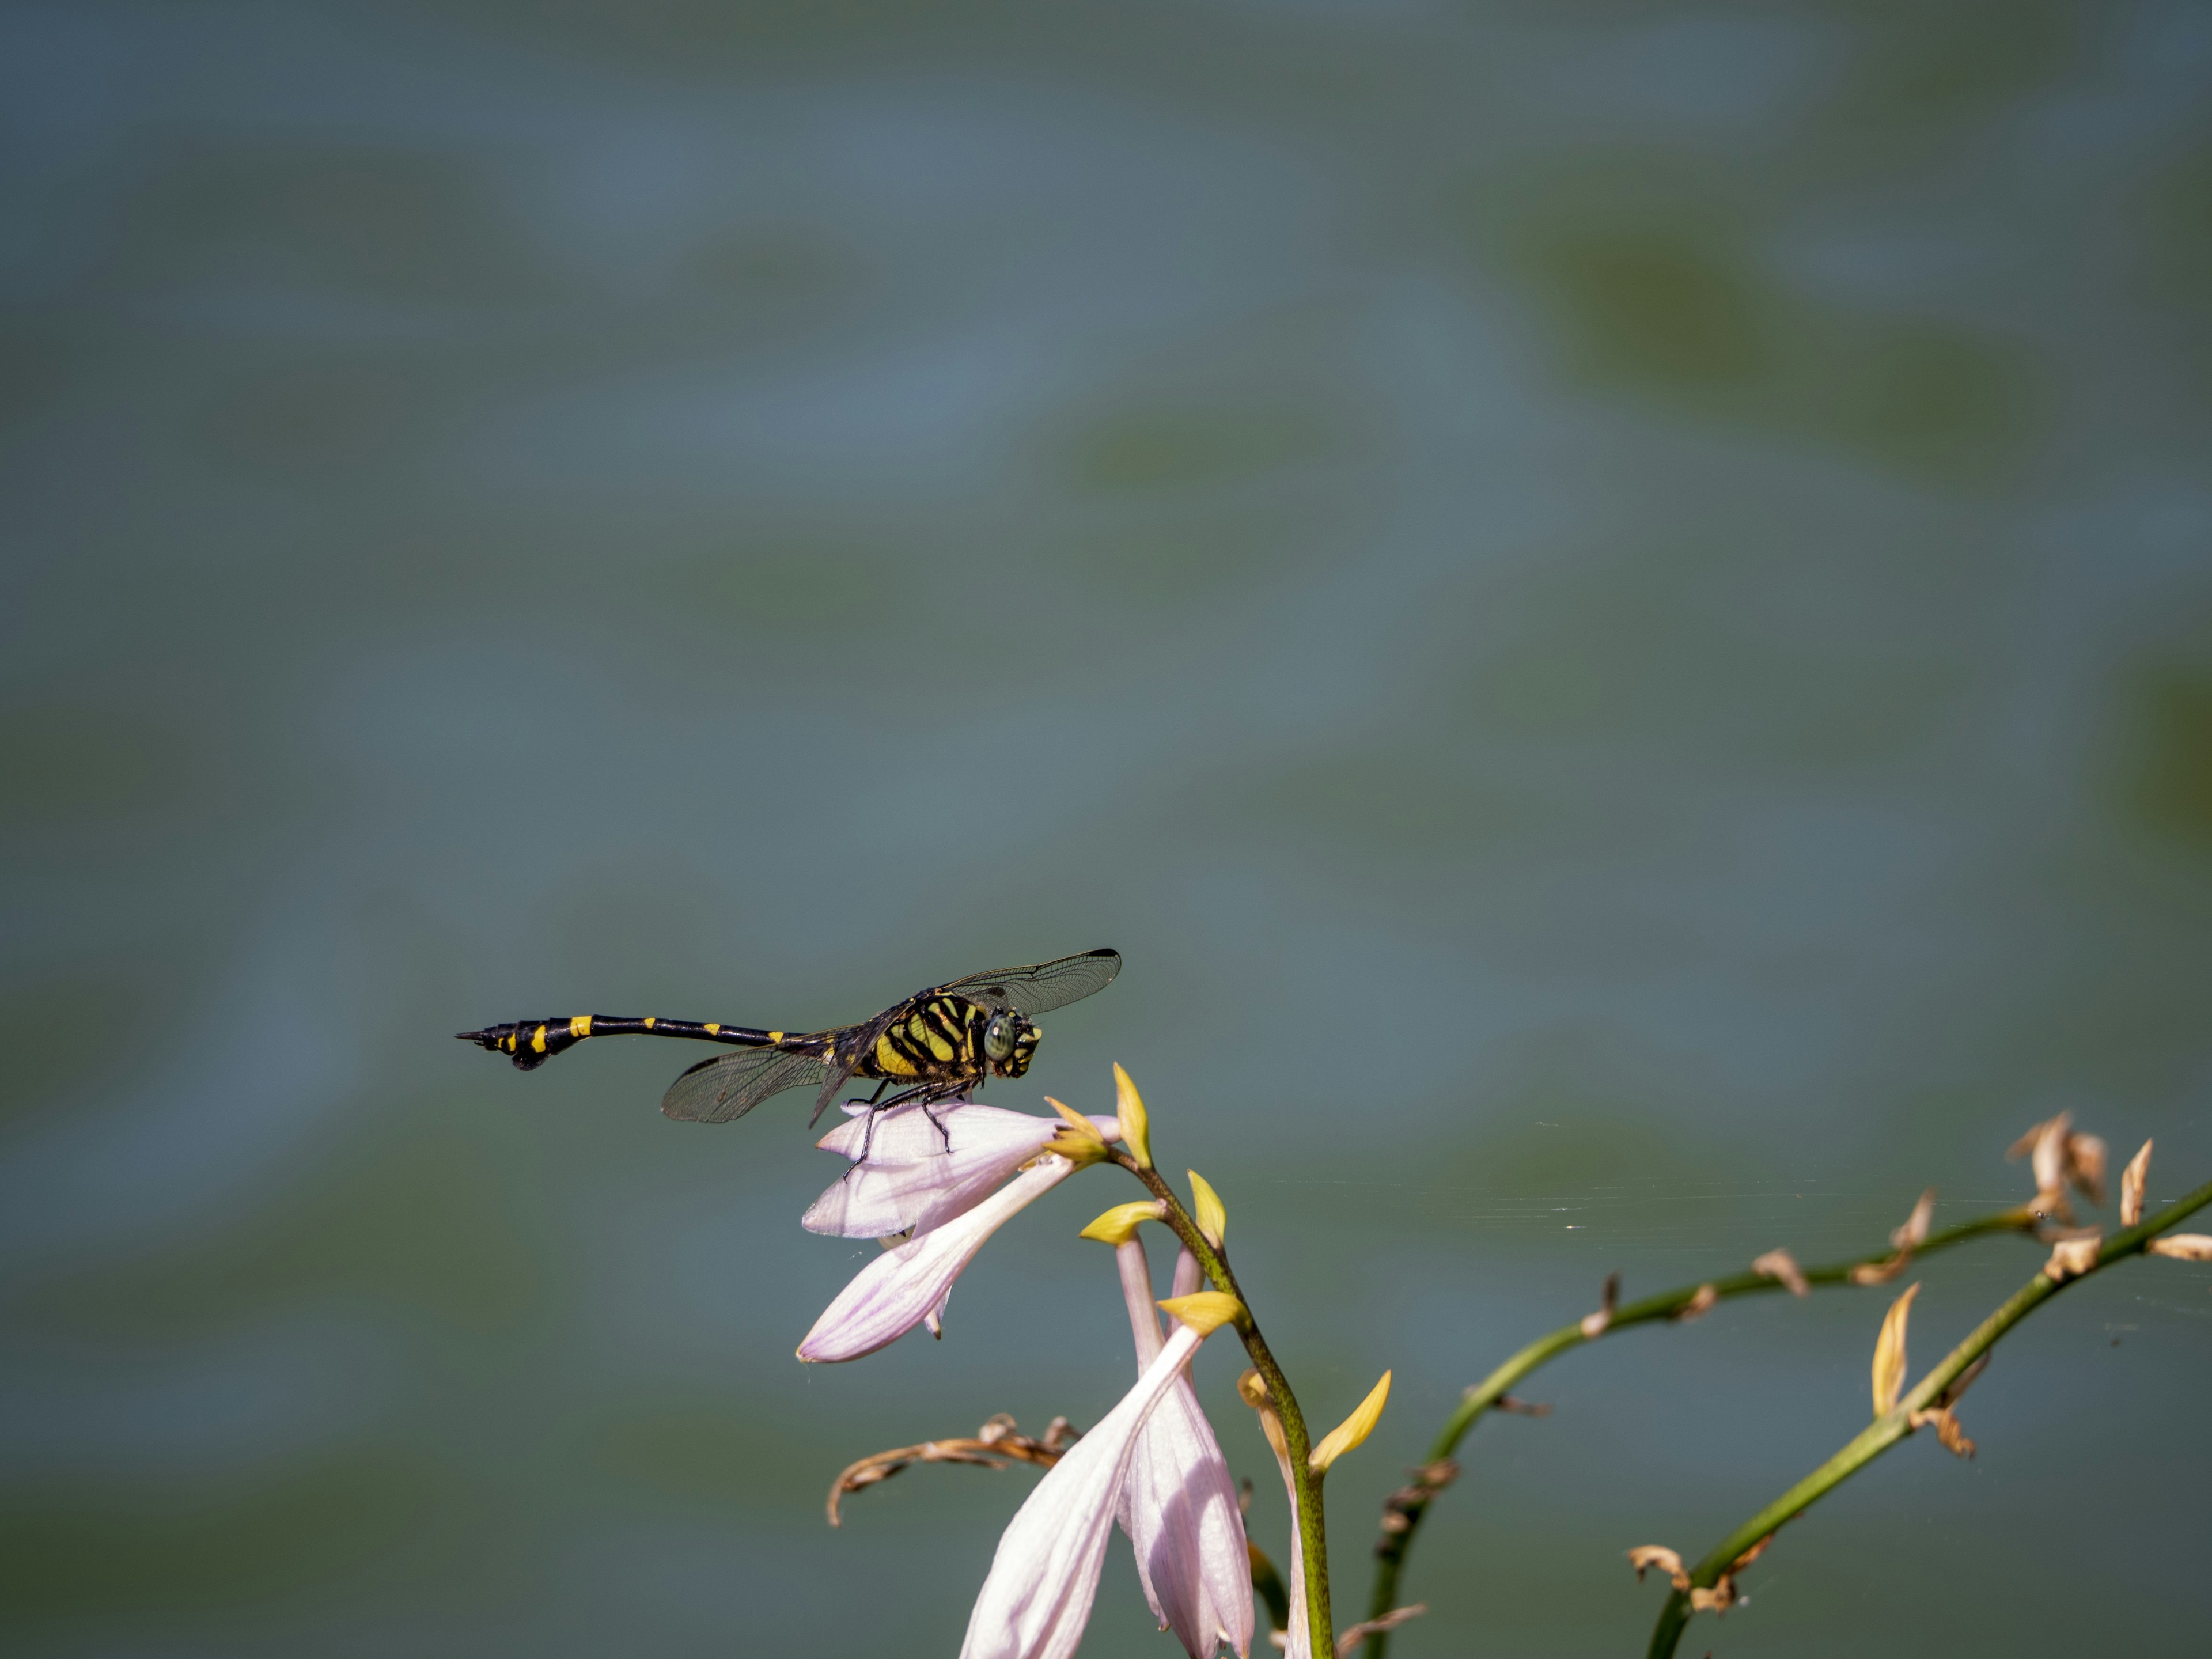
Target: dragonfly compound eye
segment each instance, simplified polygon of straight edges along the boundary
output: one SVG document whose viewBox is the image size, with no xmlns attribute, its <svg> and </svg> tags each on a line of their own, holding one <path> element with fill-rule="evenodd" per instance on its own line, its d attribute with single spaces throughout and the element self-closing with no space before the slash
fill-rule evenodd
<svg viewBox="0 0 2212 1659">
<path fill-rule="evenodd" d="M 1014 1053 L 1021 1022 L 1008 1014 L 1000 1013 L 994 1016 L 988 1024 L 984 1036 L 984 1048 L 988 1060 L 1003 1062 Z"/>
</svg>

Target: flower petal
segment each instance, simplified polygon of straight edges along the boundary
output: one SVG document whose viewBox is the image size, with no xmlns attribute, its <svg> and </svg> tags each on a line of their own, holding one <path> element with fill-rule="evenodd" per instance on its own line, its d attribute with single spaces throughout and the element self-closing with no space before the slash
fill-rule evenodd
<svg viewBox="0 0 2212 1659">
<path fill-rule="evenodd" d="M 1138 1436 L 1205 1338 L 1186 1326 L 1178 1328 L 1135 1386 L 1104 1419 L 1066 1452 L 1033 1491 L 1001 1537 L 989 1574 L 971 1613 L 961 1659 L 1066 1659 L 1076 1651 L 1093 1603 L 1119 1498 L 1135 1453 Z"/>
<path fill-rule="evenodd" d="M 824 1311 L 798 1349 L 798 1358 L 812 1363 L 857 1359 L 892 1342 L 941 1307 L 954 1281 L 995 1229 L 1076 1170 L 1073 1163 L 1048 1153 L 994 1194 L 942 1224 L 880 1255 L 857 1274 Z"/>
<path fill-rule="evenodd" d="M 872 1139 L 863 1115 L 837 1127 L 817 1144 L 854 1161 L 856 1166 L 825 1191 L 802 1218 L 802 1225 L 814 1232 L 848 1237 L 880 1237 L 908 1231 L 927 1231 L 973 1207 L 1048 1144 L 1064 1127 L 1054 1118 L 959 1102 L 925 1110 L 918 1103 L 878 1114 Z M 867 1159 L 859 1162 L 865 1144 Z"/>
<path fill-rule="evenodd" d="M 1249 1553 L 1236 1488 L 1221 1449 L 1187 1376 L 1179 1377 L 1141 1433 L 1117 1510 L 1117 1520 L 1130 1538 L 1141 1586 L 1161 1628 L 1172 1630 L 1193 1659 L 1211 1659 L 1219 1640 L 1226 1640 L 1240 1656 L 1248 1654 L 1255 1625 Z M 1117 1259 L 1142 1372 L 1162 1349 L 1143 1245 L 1134 1238 L 1117 1248 Z M 1180 1252 L 1174 1280 L 1176 1296 L 1191 1294 L 1200 1281 L 1200 1265 L 1187 1249 Z"/>
</svg>

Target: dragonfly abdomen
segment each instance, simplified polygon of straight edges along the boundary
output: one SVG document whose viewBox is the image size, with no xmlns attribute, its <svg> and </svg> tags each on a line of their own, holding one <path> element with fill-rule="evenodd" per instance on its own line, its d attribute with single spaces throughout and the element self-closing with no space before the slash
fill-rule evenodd
<svg viewBox="0 0 2212 1659">
<path fill-rule="evenodd" d="M 514 1022 L 455 1035 L 489 1050 L 507 1054 L 519 1069 L 533 1069 L 550 1058 L 590 1037 L 618 1035 L 645 1035 L 707 1041 L 738 1047 L 762 1047 L 779 1044 L 790 1034 L 712 1022 L 699 1023 L 650 1017 L 585 1015 L 561 1018 Z"/>
</svg>

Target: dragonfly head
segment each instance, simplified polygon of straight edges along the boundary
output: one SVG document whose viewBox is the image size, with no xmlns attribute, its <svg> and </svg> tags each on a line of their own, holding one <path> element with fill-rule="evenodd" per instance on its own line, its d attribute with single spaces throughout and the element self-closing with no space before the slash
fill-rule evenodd
<svg viewBox="0 0 2212 1659">
<path fill-rule="evenodd" d="M 983 1050 L 993 1074 L 1005 1078 L 1019 1078 L 1025 1073 L 1042 1034 L 1039 1029 L 1018 1012 L 1006 1011 L 995 1013 L 988 1024 L 983 1036 Z"/>
</svg>

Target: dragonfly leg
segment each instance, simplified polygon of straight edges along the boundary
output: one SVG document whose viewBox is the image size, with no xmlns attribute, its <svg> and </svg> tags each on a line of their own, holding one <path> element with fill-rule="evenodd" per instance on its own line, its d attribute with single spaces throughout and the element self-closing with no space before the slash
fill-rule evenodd
<svg viewBox="0 0 2212 1659">
<path fill-rule="evenodd" d="M 938 1102 L 926 1101 L 922 1107 L 925 1115 L 938 1131 L 943 1142 L 945 1153 L 950 1155 L 951 1149 L 949 1129 L 945 1122 L 932 1108 Z"/>
</svg>

